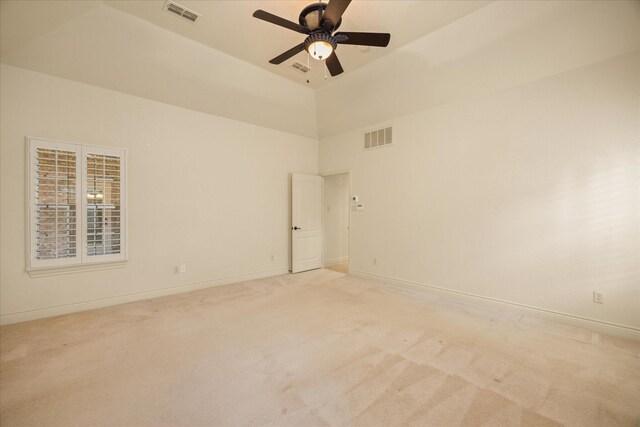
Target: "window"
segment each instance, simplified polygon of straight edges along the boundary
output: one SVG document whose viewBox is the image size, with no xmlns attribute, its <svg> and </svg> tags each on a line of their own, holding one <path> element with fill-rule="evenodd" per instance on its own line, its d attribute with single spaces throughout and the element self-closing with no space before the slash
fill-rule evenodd
<svg viewBox="0 0 640 427">
<path fill-rule="evenodd" d="M 38 139 L 28 138 L 29 244 L 28 269 L 50 268 L 104 262 L 122 261 L 126 260 L 125 205 L 125 150 Z"/>
</svg>

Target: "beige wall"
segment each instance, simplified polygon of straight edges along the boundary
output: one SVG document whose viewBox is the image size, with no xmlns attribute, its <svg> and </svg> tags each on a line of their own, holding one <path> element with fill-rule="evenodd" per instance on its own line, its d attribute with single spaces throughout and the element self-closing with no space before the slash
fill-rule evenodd
<svg viewBox="0 0 640 427">
<path fill-rule="evenodd" d="M 324 179 L 324 193 L 323 232 L 323 260 L 326 266 L 348 260 L 348 251 L 349 201 L 349 175 L 345 173 L 325 176 Z"/>
<path fill-rule="evenodd" d="M 312 139 L 197 112 L 1 64 L 0 72 L 1 210 L 0 318 L 3 323 L 56 314 L 238 280 L 247 277 L 280 274 L 288 270 L 289 187 L 288 177 L 290 172 L 317 173 L 317 142 Z M 129 263 L 123 268 L 36 278 L 30 278 L 25 270 L 25 135 L 125 148 L 128 154 L 128 187 Z M 174 267 L 182 263 L 187 265 L 187 273 L 174 275 Z"/>
<path fill-rule="evenodd" d="M 352 214 L 350 271 L 401 283 L 436 287 L 471 298 L 479 297 L 532 308 L 535 313 L 640 338 L 640 201 L 639 157 L 640 135 L 640 1 L 550 2 L 511 1 L 493 3 L 395 51 L 317 91 L 320 173 L 351 169 L 351 192 L 361 197 L 366 211 Z M 362 148 L 364 130 L 393 123 L 395 146 L 365 152 Z M 605 293 L 603 305 L 592 303 L 592 291 Z"/>
<path fill-rule="evenodd" d="M 320 172 L 351 169 L 351 192 L 360 196 L 366 211 L 351 215 L 351 271 L 407 281 L 621 325 L 637 332 L 640 327 L 640 254 L 639 143 L 640 55 L 635 51 L 503 91 L 410 114 L 393 120 L 395 145 L 364 152 L 362 128 L 320 140 L 319 154 Z M 604 293 L 604 305 L 592 303 L 592 290 Z"/>
</svg>

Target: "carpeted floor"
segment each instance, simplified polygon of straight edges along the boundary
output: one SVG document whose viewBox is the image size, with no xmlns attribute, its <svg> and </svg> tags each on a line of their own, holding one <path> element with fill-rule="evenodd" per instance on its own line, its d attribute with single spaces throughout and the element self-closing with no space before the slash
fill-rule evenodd
<svg viewBox="0 0 640 427">
<path fill-rule="evenodd" d="M 640 344 L 509 312 L 450 300 L 426 293 L 406 291 L 325 269 L 293 275 L 287 275 L 2 327 L 0 353 L 0 421 L 3 426 L 205 426 L 268 425 L 312 426 L 331 425 L 378 426 L 528 425 L 537 426 L 564 424 L 578 426 L 638 425 L 640 421 Z"/>
</svg>

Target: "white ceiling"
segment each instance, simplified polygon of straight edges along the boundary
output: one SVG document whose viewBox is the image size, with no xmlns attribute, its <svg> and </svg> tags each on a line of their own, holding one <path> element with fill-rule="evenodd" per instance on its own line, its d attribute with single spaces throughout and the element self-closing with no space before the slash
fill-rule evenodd
<svg viewBox="0 0 640 427">
<path fill-rule="evenodd" d="M 303 41 L 303 35 L 251 17 L 255 10 L 262 9 L 296 23 L 301 10 L 313 1 L 309 0 L 276 1 L 272 0 L 221 1 L 177 0 L 177 3 L 201 14 L 200 20 L 194 24 L 164 11 L 165 0 L 104 0 L 104 4 L 118 9 L 188 38 L 278 74 L 292 81 L 315 88 L 332 80 L 330 76 L 325 82 L 323 63 L 311 60 L 312 73 L 308 76 L 293 68 L 291 64 L 296 61 L 306 64 L 306 55 L 301 53 L 279 65 L 268 64 L 269 60 Z M 390 1 L 354 0 L 343 16 L 340 31 L 387 32 L 391 34 L 391 42 L 387 48 L 364 47 L 344 45 L 338 47 L 337 52 L 346 74 L 408 43 L 450 23 L 490 3 L 490 0 L 450 1 L 424 1 L 394 0 Z M 311 83 L 306 83 L 307 76 Z"/>
</svg>

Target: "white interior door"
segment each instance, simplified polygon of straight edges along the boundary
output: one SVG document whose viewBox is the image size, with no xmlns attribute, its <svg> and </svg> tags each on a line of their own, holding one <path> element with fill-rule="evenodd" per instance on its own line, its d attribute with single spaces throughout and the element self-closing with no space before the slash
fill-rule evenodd
<svg viewBox="0 0 640 427">
<path fill-rule="evenodd" d="M 292 174 L 292 229 L 291 233 L 292 239 L 292 273 L 320 268 L 322 262 L 321 251 L 322 247 L 321 232 L 322 177 L 314 175 Z"/>
</svg>

